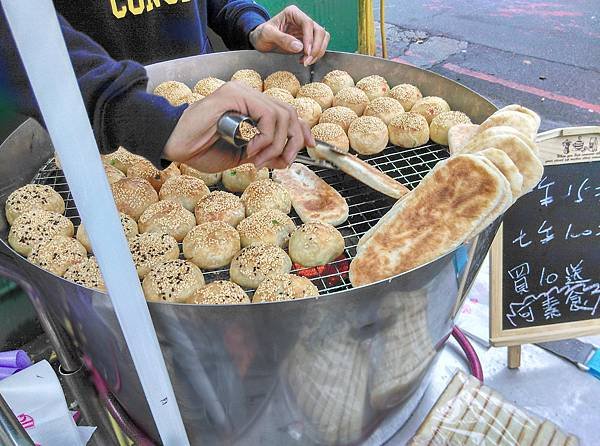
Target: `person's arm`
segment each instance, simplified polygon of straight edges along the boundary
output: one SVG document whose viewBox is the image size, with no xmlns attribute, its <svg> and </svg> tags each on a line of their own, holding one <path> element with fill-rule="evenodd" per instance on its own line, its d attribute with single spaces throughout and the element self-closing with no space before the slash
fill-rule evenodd
<svg viewBox="0 0 600 446">
<path fill-rule="evenodd" d="M 268 12 L 261 6 L 250 0 L 207 0 L 208 23 L 209 27 L 221 37 L 228 48 L 232 50 L 243 49 L 253 49 L 249 39 L 250 32 L 270 19 Z"/>
<path fill-rule="evenodd" d="M 59 16 L 59 21 L 85 104 L 100 150 L 105 153 L 114 150 L 120 145 L 147 158 L 159 167 L 163 149 L 178 121 L 186 107 L 173 107 L 163 98 L 146 93 L 147 79 L 145 69 L 140 65 L 131 61 L 116 61 L 110 58 L 103 48 L 87 36 L 73 29 L 64 18 Z M 17 111 L 32 117 L 43 123 L 37 104 L 30 87 L 29 82 L 3 12 L 0 7 L 0 83 L 0 97 Z"/>
</svg>

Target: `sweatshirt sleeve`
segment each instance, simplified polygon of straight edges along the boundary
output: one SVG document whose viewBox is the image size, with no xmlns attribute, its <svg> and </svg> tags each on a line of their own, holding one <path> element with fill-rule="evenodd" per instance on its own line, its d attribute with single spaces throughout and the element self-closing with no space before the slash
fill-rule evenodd
<svg viewBox="0 0 600 446">
<path fill-rule="evenodd" d="M 63 33 L 85 105 L 100 151 L 104 153 L 112 151 L 121 145 L 133 152 L 146 157 L 157 166 L 161 167 L 161 156 L 164 146 L 186 106 L 173 107 L 165 99 L 146 93 L 147 79 L 145 69 L 140 65 L 132 61 L 116 61 L 110 58 L 103 48 L 87 36 L 73 29 L 63 17 L 59 16 L 59 22 Z M 42 118 L 4 14 L 0 7 L 0 92 L 0 104 L 16 111 L 32 117 L 43 123 Z"/>
<path fill-rule="evenodd" d="M 251 45 L 249 41 L 249 35 L 251 31 L 259 25 L 271 19 L 266 9 L 251 0 L 207 0 L 208 14 L 208 24 L 213 31 L 220 35 L 227 47 L 232 50 L 241 49 L 252 49 Z"/>
</svg>

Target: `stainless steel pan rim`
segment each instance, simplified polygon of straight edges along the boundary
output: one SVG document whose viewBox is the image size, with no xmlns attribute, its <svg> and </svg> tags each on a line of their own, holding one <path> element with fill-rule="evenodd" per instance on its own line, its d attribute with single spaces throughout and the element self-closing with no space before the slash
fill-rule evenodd
<svg viewBox="0 0 600 446">
<path fill-rule="evenodd" d="M 405 423 L 426 388 L 437 356 L 452 326 L 453 311 L 462 295 L 455 253 L 450 253 L 414 270 L 364 287 L 346 289 L 348 282 L 326 295 L 274 305 L 238 305 L 212 306 L 149 302 L 150 311 L 188 432 L 193 443 L 214 444 L 300 444 L 312 446 L 323 443 L 307 434 L 299 439 L 290 435 L 290 423 L 313 423 L 311 415 L 294 396 L 304 388 L 297 388 L 287 373 L 301 372 L 303 368 L 329 357 L 331 366 L 323 368 L 327 378 L 344 396 L 338 401 L 330 396 L 326 406 L 362 401 L 365 411 L 357 423 L 361 431 L 353 444 L 369 440 L 369 431 L 376 429 L 370 438 L 382 443 Z M 64 327 L 105 381 L 117 400 L 138 426 L 157 439 L 157 434 L 116 316 L 105 294 L 56 278 L 16 254 L 6 243 L 8 224 L 0 217 L 0 266 L 31 286 L 33 300 L 47 308 L 48 316 Z M 420 86 L 424 95 L 444 96 L 453 109 L 465 111 L 476 122 L 481 122 L 496 109 L 490 102 L 454 82 L 420 69 L 378 59 L 332 52 L 309 70 L 297 64 L 296 56 L 235 52 L 170 61 L 148 67 L 151 88 L 164 80 L 179 80 L 192 87 L 198 79 L 212 74 L 227 80 L 237 68 L 253 68 L 263 74 L 286 68 L 296 74 L 303 83 L 316 80 L 332 69 L 343 69 L 356 78 L 379 72 L 394 84 L 405 82 Z M 30 182 L 54 154 L 46 132 L 30 119 L 3 143 L 0 152 L 0 206 L 10 191 Z M 413 187 L 441 156 L 442 148 L 430 154 L 426 151 L 393 152 L 371 161 L 402 177 Z M 370 391 L 372 373 L 381 369 L 401 374 L 400 385 L 383 406 L 374 406 L 357 396 L 355 381 L 344 381 L 343 373 L 356 367 L 368 374 L 369 381 L 362 381 L 363 392 Z M 352 245 L 356 245 L 358 237 L 378 221 L 393 203 L 378 194 L 367 205 L 356 196 L 356 190 L 349 189 L 344 196 L 352 209 L 362 213 L 360 223 L 345 226 L 353 232 Z M 492 227 L 471 243 L 468 257 L 473 265 L 469 274 L 479 269 L 479 256 L 486 254 L 494 232 Z M 387 329 L 393 329 L 404 343 L 392 342 L 391 365 L 382 369 L 380 361 Z M 343 347 L 360 343 L 360 361 L 331 355 Z M 427 373 L 405 376 L 414 363 Z M 279 390 L 284 387 L 294 393 L 287 401 Z M 336 389 L 325 388 L 320 395 Z M 418 166 L 412 170 L 407 161 Z"/>
</svg>

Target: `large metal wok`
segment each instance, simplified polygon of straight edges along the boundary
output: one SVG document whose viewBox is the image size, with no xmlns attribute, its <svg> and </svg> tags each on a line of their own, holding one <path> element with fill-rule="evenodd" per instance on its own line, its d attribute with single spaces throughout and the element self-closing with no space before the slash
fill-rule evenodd
<svg viewBox="0 0 600 446">
<path fill-rule="evenodd" d="M 477 239 L 421 268 L 367 287 L 352 289 L 344 271 L 359 239 L 391 207 L 393 201 L 338 171 L 315 169 L 321 175 L 349 201 L 350 219 L 339 228 L 346 239 L 346 259 L 335 262 L 313 279 L 321 292 L 321 297 L 290 302 L 231 306 L 193 306 L 177 304 L 148 303 L 184 421 L 192 444 L 354 444 L 366 441 L 383 442 L 404 424 L 424 392 L 436 358 L 450 332 L 455 309 L 465 295 L 491 243 L 496 227 L 491 227 Z M 3 212 L 0 221 L 0 271 L 30 285 L 26 288 L 45 319 L 65 329 L 91 368 L 100 373 L 109 390 L 137 425 L 156 439 L 156 430 L 108 296 L 61 279 L 27 262 L 6 244 L 8 228 Z M 444 97 L 453 109 L 465 111 L 475 122 L 481 122 L 496 109 L 492 104 L 469 89 L 430 72 L 384 60 L 351 54 L 329 53 L 311 70 L 298 65 L 296 56 L 267 55 L 246 51 L 199 56 L 149 66 L 150 89 L 164 80 L 179 80 L 191 86 L 200 78 L 212 75 L 226 80 L 239 68 L 254 68 L 264 76 L 279 69 L 291 70 L 304 83 L 319 79 L 331 69 L 345 69 L 356 79 L 375 73 L 385 76 L 392 85 L 407 82 L 419 86 L 424 94 Z M 52 185 L 67 201 L 66 215 L 79 222 L 65 179 L 52 160 L 53 150 L 47 134 L 37 123 L 29 119 L 0 146 L 0 203 L 3 208 L 7 195 L 16 188 L 32 181 Z M 448 156 L 445 148 L 433 145 L 413 150 L 400 151 L 392 147 L 369 159 L 372 164 L 413 188 L 438 161 Z M 208 280 L 228 274 L 224 271 L 207 274 Z"/>
</svg>

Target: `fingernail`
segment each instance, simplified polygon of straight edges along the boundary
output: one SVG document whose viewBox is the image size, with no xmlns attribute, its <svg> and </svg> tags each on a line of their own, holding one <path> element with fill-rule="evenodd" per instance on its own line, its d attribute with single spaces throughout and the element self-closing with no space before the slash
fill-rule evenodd
<svg viewBox="0 0 600 446">
<path fill-rule="evenodd" d="M 291 49 L 296 52 L 300 52 L 303 48 L 303 46 L 301 42 L 297 40 L 294 40 L 291 45 Z"/>
<path fill-rule="evenodd" d="M 313 60 L 312 56 L 308 56 L 304 61 L 304 65 L 305 67 L 309 65 L 312 61 Z"/>
</svg>

